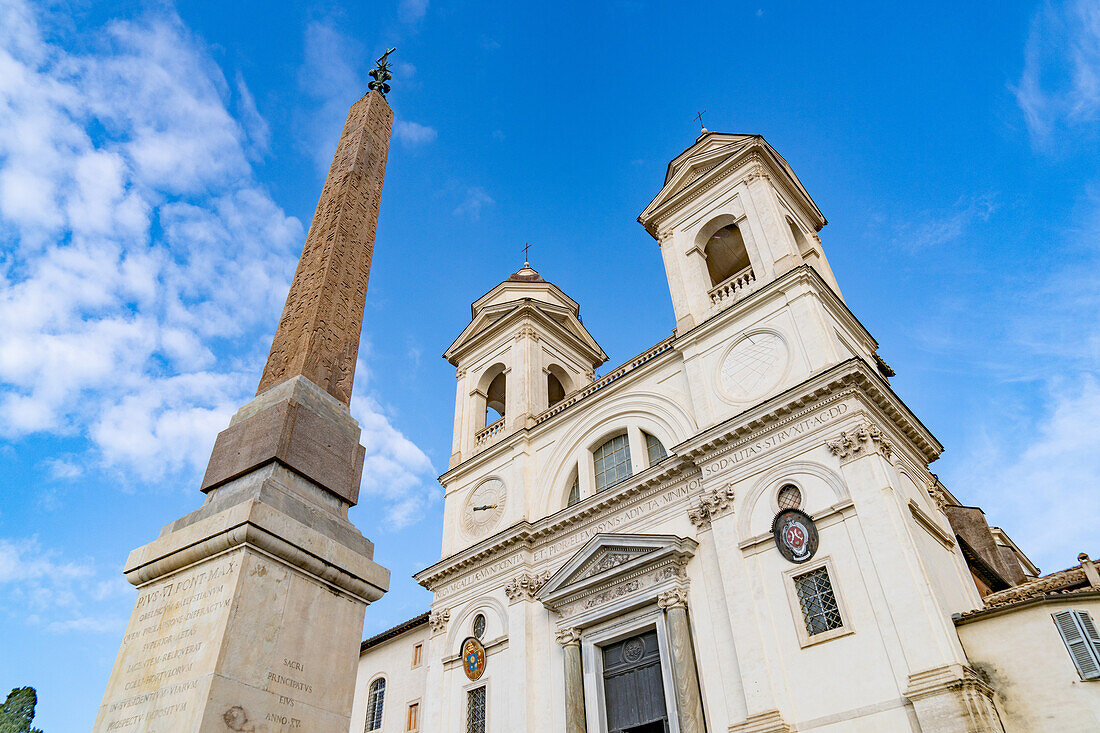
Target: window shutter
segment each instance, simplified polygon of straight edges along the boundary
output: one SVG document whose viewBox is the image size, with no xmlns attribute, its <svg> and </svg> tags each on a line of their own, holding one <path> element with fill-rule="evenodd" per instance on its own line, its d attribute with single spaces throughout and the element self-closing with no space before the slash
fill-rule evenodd
<svg viewBox="0 0 1100 733">
<path fill-rule="evenodd" d="M 1056 626 L 1067 648 L 1081 678 L 1086 680 L 1100 678 L 1100 635 L 1087 611 L 1067 610 L 1051 614 Z"/>
</svg>

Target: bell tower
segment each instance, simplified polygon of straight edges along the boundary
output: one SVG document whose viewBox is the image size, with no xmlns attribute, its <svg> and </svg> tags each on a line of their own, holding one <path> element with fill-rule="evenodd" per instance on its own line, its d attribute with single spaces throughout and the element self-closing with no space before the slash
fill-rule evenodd
<svg viewBox="0 0 1100 733">
<path fill-rule="evenodd" d="M 457 385 L 451 468 L 516 430 L 528 427 L 535 417 L 554 406 L 567 395 L 593 381 L 595 369 L 608 358 L 580 320 L 579 305 L 525 262 L 523 267 L 473 303 L 471 322 L 443 355 L 456 369 Z"/>
<path fill-rule="evenodd" d="M 809 263 L 839 297 L 839 288 L 822 250 L 817 233 L 827 222 L 786 161 L 759 135 L 714 133 L 704 130 L 695 143 L 669 163 L 663 187 L 638 218 L 660 244 L 679 332 L 684 332 L 798 266 Z"/>
</svg>

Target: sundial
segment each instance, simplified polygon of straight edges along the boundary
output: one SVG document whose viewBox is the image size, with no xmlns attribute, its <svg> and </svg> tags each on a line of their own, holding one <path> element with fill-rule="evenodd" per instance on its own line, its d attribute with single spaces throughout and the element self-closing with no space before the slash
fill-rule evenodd
<svg viewBox="0 0 1100 733">
<path fill-rule="evenodd" d="M 739 401 L 748 400 L 761 396 L 777 382 L 785 369 L 788 355 L 787 347 L 783 339 L 773 332 L 765 331 L 746 335 L 732 347 L 725 357 L 720 368 L 719 379 L 724 392 L 730 397 Z"/>
</svg>

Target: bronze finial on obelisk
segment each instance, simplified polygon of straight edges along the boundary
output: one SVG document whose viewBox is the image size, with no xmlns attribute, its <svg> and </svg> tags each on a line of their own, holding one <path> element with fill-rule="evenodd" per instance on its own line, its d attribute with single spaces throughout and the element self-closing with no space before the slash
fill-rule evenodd
<svg viewBox="0 0 1100 733">
<path fill-rule="evenodd" d="M 347 405 L 350 401 L 393 117 L 393 113 L 383 95 L 389 91 L 389 50 L 378 59 L 368 93 L 351 107 L 318 203 L 260 383 L 257 394 L 297 375 L 304 376 Z"/>
</svg>

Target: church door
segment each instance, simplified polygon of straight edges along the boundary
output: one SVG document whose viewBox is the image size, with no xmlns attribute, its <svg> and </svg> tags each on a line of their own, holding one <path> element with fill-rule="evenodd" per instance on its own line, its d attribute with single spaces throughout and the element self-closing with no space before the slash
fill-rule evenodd
<svg viewBox="0 0 1100 733">
<path fill-rule="evenodd" d="M 603 647 L 603 677 L 608 733 L 665 733 L 669 731 L 656 631 L 650 631 Z"/>
</svg>

